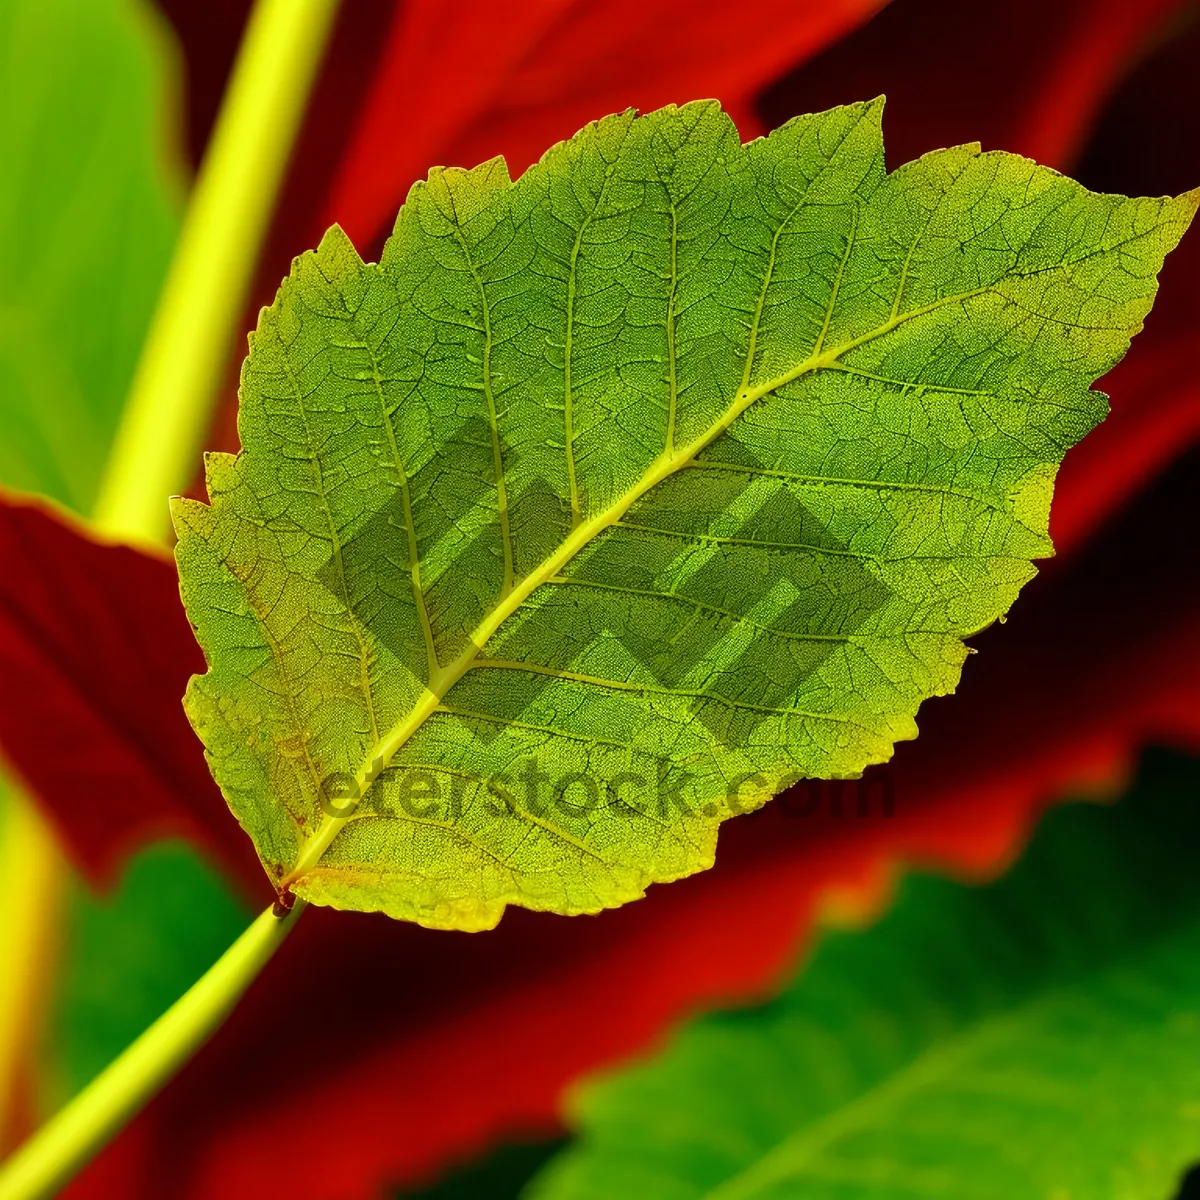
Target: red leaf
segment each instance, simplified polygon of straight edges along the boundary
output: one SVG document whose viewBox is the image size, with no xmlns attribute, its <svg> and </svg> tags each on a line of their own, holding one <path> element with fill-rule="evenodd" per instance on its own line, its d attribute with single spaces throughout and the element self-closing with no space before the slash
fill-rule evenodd
<svg viewBox="0 0 1200 1200">
<path fill-rule="evenodd" d="M 390 224 L 408 188 L 435 164 L 469 166 L 503 153 L 514 177 L 556 143 L 597 117 L 632 106 L 647 110 L 708 95 L 719 98 L 747 137 L 761 132 L 752 103 L 762 85 L 851 28 L 879 8 L 882 0 L 759 0 L 756 4 L 712 3 L 699 5 L 682 0 L 609 0 L 601 5 L 580 0 L 539 0 L 519 6 L 498 5 L 492 0 L 468 0 L 449 9 L 441 0 L 409 0 L 396 23 L 375 82 L 322 214 L 327 222 L 338 221 L 353 239 L 367 246 Z"/>
<path fill-rule="evenodd" d="M 763 120 L 769 128 L 796 113 L 817 111 L 884 92 L 890 98 L 885 140 L 890 164 L 897 165 L 935 148 L 979 141 L 985 150 L 1003 148 L 1065 171 L 1072 166 L 1105 100 L 1127 70 L 1187 5 L 1186 0 L 1142 0 L 1137 5 L 1120 0 L 992 0 L 967 5 L 954 0 L 897 0 L 870 22 L 766 91 L 759 102 Z"/>
<path fill-rule="evenodd" d="M 181 697 L 188 677 L 205 666 L 183 612 L 173 566 L 168 557 L 153 557 L 130 548 L 93 542 L 65 513 L 0 495 L 0 735 L 0 747 L 8 764 L 39 796 L 73 858 L 95 881 L 109 880 L 129 853 L 153 839 L 175 835 L 190 838 L 243 871 L 261 871 L 213 782 L 182 710 Z"/>
</svg>

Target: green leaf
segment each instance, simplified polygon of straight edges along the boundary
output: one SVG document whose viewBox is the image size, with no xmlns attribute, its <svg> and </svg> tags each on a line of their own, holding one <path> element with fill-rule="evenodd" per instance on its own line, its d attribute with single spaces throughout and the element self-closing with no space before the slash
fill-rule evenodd
<svg viewBox="0 0 1200 1200">
<path fill-rule="evenodd" d="M 176 234 L 176 188 L 169 183 L 159 114 L 166 85 L 165 37 L 143 4 L 119 0 L 0 0 L 0 265 L 0 483 L 49 495 L 83 513 L 89 510 Z"/>
<path fill-rule="evenodd" d="M 1162 754 L 1148 757 L 1139 786 L 1118 808 L 1073 805 L 1050 813 L 1025 858 L 1008 877 L 981 889 L 929 878 L 907 879 L 896 907 L 867 934 L 829 933 L 810 964 L 776 1000 L 760 1008 L 705 1016 L 678 1032 L 660 1058 L 583 1089 L 574 1105 L 582 1137 L 522 1193 L 532 1200 L 582 1200 L 627 1195 L 646 1200 L 741 1200 L 804 1196 L 832 1200 L 952 1195 L 957 1200 L 1166 1200 L 1200 1149 L 1200 894 L 1193 863 L 1200 838 L 1200 763 Z"/>
<path fill-rule="evenodd" d="M 1097 195 L 1022 158 L 960 146 L 885 173 L 878 101 L 802 118 L 747 146 L 714 101 L 637 116 L 627 112 L 588 126 L 512 184 L 500 159 L 470 171 L 436 170 L 410 193 L 378 265 L 364 264 L 337 228 L 295 266 L 253 337 L 242 380 L 241 455 L 208 457 L 210 505 L 176 502 L 182 595 L 210 664 L 185 701 L 219 783 L 277 885 L 321 904 L 382 911 L 437 927 L 488 928 L 510 903 L 565 913 L 594 912 L 711 865 L 719 820 L 757 805 L 800 776 L 854 776 L 914 733 L 919 702 L 955 688 L 968 636 L 1002 615 L 1044 554 L 1051 484 L 1061 455 L 1103 417 L 1106 399 L 1088 387 L 1122 355 L 1152 302 L 1156 274 L 1200 199 L 1136 200 Z"/>
<path fill-rule="evenodd" d="M 51 1036 L 55 1053 L 57 1101 L 63 1103 L 89 1082 L 142 1031 L 147 1029 L 225 950 L 246 927 L 248 913 L 217 874 L 183 843 L 160 843 L 134 855 L 112 895 L 96 897 L 73 879 L 68 892 L 68 948 L 57 989 Z"/>
</svg>

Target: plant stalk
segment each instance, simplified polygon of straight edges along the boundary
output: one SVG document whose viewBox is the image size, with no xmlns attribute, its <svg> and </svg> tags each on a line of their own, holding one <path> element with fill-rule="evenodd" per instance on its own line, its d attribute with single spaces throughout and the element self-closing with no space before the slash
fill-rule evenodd
<svg viewBox="0 0 1200 1200">
<path fill-rule="evenodd" d="M 298 899 L 291 911 L 279 917 L 272 908 L 260 915 L 204 976 L 97 1077 L 0 1166 L 0 1200 L 39 1200 L 50 1196 L 71 1179 L 176 1072 L 221 1023 L 293 927 L 306 904 Z"/>
<path fill-rule="evenodd" d="M 339 0 L 256 0 L 208 148 L 189 200 L 186 218 L 106 467 L 94 517 L 108 534 L 159 544 L 168 530 L 168 497 L 190 478 L 228 360 L 236 323 L 241 317 L 263 237 Z"/>
<path fill-rule="evenodd" d="M 51 831 L 28 797 L 11 781 L 0 777 L 4 812 L 0 814 L 0 876 L 10 894 L 20 899 L 5 913 L 0 968 L 0 1155 L 15 1143 L 18 1133 L 15 1100 L 27 1066 L 35 1059 L 31 1047 L 36 1046 L 58 945 L 57 930 L 61 918 L 62 884 L 66 868 Z"/>
</svg>

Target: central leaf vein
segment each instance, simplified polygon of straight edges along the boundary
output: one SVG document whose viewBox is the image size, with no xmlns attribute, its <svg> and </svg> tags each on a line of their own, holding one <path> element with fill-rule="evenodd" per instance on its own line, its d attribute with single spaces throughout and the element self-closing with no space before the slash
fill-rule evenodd
<svg viewBox="0 0 1200 1200">
<path fill-rule="evenodd" d="M 558 575 L 598 534 L 618 524 L 633 505 L 650 490 L 682 468 L 723 433 L 747 408 L 792 382 L 837 364 L 844 355 L 884 336 L 908 322 L 954 304 L 960 304 L 978 296 L 1001 293 L 991 285 L 943 297 L 893 318 L 827 352 L 811 354 L 791 369 L 755 387 L 741 389 L 720 417 L 691 443 L 654 461 L 639 481 L 609 507 L 577 525 L 553 553 L 523 579 L 504 590 L 496 605 L 480 622 L 458 659 L 439 670 L 412 711 L 378 740 L 356 776 L 353 797 L 359 800 L 382 770 L 434 712 L 535 729 L 556 736 L 573 736 L 555 728 L 531 726 L 481 713 L 444 706 L 443 697 L 478 661 L 478 654 L 495 633 L 541 585 Z M 320 828 L 306 843 L 295 866 L 281 884 L 286 888 L 314 868 L 348 818 L 326 816 Z M 485 297 L 485 346 L 491 342 Z M 483 296 L 482 280 L 468 255 L 473 274 Z M 488 382 L 489 412 L 495 414 Z M 511 571 L 511 557 L 505 559 Z"/>
</svg>

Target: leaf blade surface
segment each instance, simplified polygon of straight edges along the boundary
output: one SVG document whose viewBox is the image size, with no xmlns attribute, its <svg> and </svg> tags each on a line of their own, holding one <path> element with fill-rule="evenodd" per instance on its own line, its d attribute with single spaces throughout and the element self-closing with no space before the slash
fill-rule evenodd
<svg viewBox="0 0 1200 1200">
<path fill-rule="evenodd" d="M 591 125 L 512 184 L 500 159 L 470 171 L 436 171 L 411 193 L 378 266 L 364 264 L 338 230 L 298 263 L 255 334 L 243 377 L 242 455 L 209 458 L 210 507 L 182 500 L 176 510 L 183 595 L 211 668 L 190 687 L 187 704 L 222 788 L 276 883 L 314 900 L 455 928 L 489 928 L 508 902 L 568 913 L 597 911 L 711 864 L 717 824 L 803 776 L 854 776 L 914 733 L 917 704 L 955 687 L 968 636 L 1002 615 L 1050 545 L 1045 530 L 1054 467 L 1105 411 L 1089 384 L 1121 356 L 1152 302 L 1155 274 L 1195 209 L 1194 195 L 1164 201 L 1098 196 L 1022 158 L 960 146 L 885 173 L 877 101 L 803 118 L 746 147 L 714 102 L 637 117 L 628 112 Z M 332 778 L 365 799 L 352 817 L 329 816 Z"/>
</svg>

